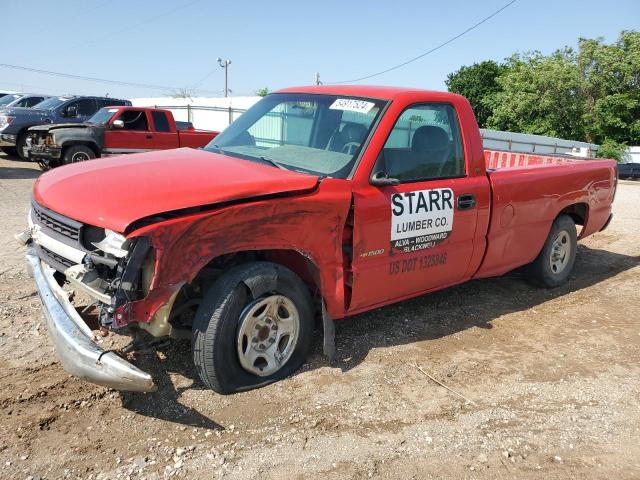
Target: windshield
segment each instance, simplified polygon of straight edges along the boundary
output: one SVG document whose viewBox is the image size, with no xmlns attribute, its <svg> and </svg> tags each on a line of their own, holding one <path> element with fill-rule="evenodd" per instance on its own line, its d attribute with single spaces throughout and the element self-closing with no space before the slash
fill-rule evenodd
<svg viewBox="0 0 640 480">
<path fill-rule="evenodd" d="M 52 110 L 60 106 L 71 99 L 67 97 L 51 97 L 34 106 L 34 108 L 48 110 Z"/>
<path fill-rule="evenodd" d="M 8 95 L 3 96 L 5 97 L 0 98 L 0 106 L 6 106 L 22 97 L 21 95 L 14 94 L 10 94 Z"/>
<path fill-rule="evenodd" d="M 102 125 L 108 123 L 111 118 L 119 111 L 115 108 L 102 108 L 95 113 L 91 118 L 86 121 L 91 124 Z"/>
<path fill-rule="evenodd" d="M 205 149 L 212 152 L 217 152 L 240 158 L 258 161 L 282 168 L 337 178 L 347 178 L 374 123 L 384 106 L 384 101 L 366 98 L 358 98 L 332 95 L 294 94 L 270 94 L 253 106 L 213 140 Z"/>
</svg>

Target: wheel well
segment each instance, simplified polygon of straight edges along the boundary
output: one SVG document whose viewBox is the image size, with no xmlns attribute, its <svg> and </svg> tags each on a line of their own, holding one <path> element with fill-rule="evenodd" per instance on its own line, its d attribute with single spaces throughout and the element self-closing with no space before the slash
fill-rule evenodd
<svg viewBox="0 0 640 480">
<path fill-rule="evenodd" d="M 16 143 L 19 137 L 28 133 L 29 126 L 25 127 L 23 127 L 16 135 Z"/>
<path fill-rule="evenodd" d="M 69 143 L 65 144 L 62 145 L 62 152 L 63 156 L 64 154 L 69 148 L 80 145 L 85 146 L 91 149 L 98 158 L 100 155 L 97 145 L 91 142 L 81 141 L 74 141 L 73 143 Z"/>
<path fill-rule="evenodd" d="M 563 209 L 559 214 L 566 214 L 570 216 L 574 221 L 577 225 L 581 225 L 583 230 L 588 218 L 588 212 L 589 208 L 587 203 L 577 203 L 568 206 Z"/>
<path fill-rule="evenodd" d="M 192 317 L 180 318 L 181 314 L 186 312 L 190 309 L 195 311 L 205 293 L 214 282 L 225 272 L 238 265 L 255 261 L 267 261 L 281 265 L 289 269 L 298 275 L 306 285 L 314 302 L 315 314 L 320 317 L 322 304 L 321 300 L 319 271 L 316 265 L 308 258 L 296 250 L 282 249 L 256 250 L 237 252 L 216 257 L 203 267 L 190 283 L 183 285 L 172 307 L 170 320 L 175 327 L 189 328 Z"/>
<path fill-rule="evenodd" d="M 588 213 L 588 205 L 585 203 L 578 203 L 566 207 L 560 212 L 571 216 L 576 224 L 584 226 L 586 222 Z"/>
<path fill-rule="evenodd" d="M 200 284 L 203 290 L 215 281 L 219 276 L 230 268 L 240 264 L 256 261 L 269 261 L 283 266 L 289 269 L 298 275 L 308 288 L 313 298 L 318 298 L 321 296 L 320 291 L 320 274 L 319 270 L 313 261 L 298 251 L 289 249 L 271 249 L 267 250 L 254 250 L 237 252 L 220 256 L 212 260 L 199 272 L 191 283 Z"/>
</svg>

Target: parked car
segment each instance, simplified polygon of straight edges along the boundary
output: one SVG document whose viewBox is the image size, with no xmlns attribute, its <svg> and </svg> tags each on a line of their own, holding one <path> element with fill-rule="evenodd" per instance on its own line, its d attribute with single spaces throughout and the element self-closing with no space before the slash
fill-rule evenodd
<svg viewBox="0 0 640 480">
<path fill-rule="evenodd" d="M 28 158 L 39 163 L 43 170 L 58 166 L 110 155 L 117 155 L 186 147 L 196 148 L 205 147 L 218 133 L 194 129 L 191 124 L 184 122 L 176 124 L 171 111 L 152 108 L 130 107 L 107 107 L 100 110 L 84 124 L 65 124 L 43 125 L 32 127 L 28 130 L 27 146 Z"/>
<path fill-rule="evenodd" d="M 577 159 L 511 152 L 483 151 L 480 133 L 469 102 L 459 95 L 411 89 L 364 86 L 319 86 L 285 89 L 265 97 L 224 130 L 204 150 L 182 149 L 130 155 L 125 163 L 116 158 L 67 166 L 42 175 L 34 185 L 29 232 L 22 236 L 29 244 L 27 257 L 61 363 L 72 375 L 121 390 L 153 391 L 153 378 L 112 351 L 102 349 L 61 288 L 65 282 L 89 295 L 98 306 L 100 326 L 122 334 L 146 333 L 158 337 L 175 334 L 191 334 L 193 361 L 203 384 L 224 394 L 260 387 L 292 373 L 303 363 L 313 339 L 315 319 L 322 319 L 325 353 L 334 354 L 333 321 L 469 280 L 497 276 L 523 265 L 531 282 L 549 289 L 564 284 L 573 270 L 578 240 L 608 227 L 617 182 L 615 161 Z"/>
<path fill-rule="evenodd" d="M 50 97 L 33 108 L 8 108 L 0 111 L 0 147 L 5 153 L 16 154 L 22 159 L 26 159 L 26 146 L 27 130 L 32 126 L 65 122 L 70 123 L 79 123 L 85 121 L 95 114 L 101 108 L 107 106 L 122 106 L 131 105 L 131 101 L 99 97 L 63 96 L 61 97 Z"/>
<path fill-rule="evenodd" d="M 12 93 L 13 93 L 15 92 L 0 91 L 0 98 L 1 98 Z"/>
<path fill-rule="evenodd" d="M 623 179 L 636 179 L 640 178 L 640 163 L 619 163 L 618 166 L 618 178 Z"/>
<path fill-rule="evenodd" d="M 31 94 L 18 93 L 14 94 L 9 94 L 4 96 L 0 98 L 0 109 L 14 107 L 31 108 L 35 106 L 49 97 L 44 95 L 36 94 Z"/>
</svg>

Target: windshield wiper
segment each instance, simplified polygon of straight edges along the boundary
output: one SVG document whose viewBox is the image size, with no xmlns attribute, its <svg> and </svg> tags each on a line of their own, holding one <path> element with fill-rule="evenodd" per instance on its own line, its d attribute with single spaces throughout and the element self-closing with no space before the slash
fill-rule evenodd
<svg viewBox="0 0 640 480">
<path fill-rule="evenodd" d="M 270 158 L 263 156 L 259 156 L 261 157 L 257 157 L 263 162 L 271 164 L 271 165 L 284 170 L 288 170 L 288 168 L 287 168 L 280 163 Z"/>
<path fill-rule="evenodd" d="M 214 144 L 210 147 L 218 151 L 218 153 L 224 154 L 225 152 L 216 144 Z"/>
</svg>

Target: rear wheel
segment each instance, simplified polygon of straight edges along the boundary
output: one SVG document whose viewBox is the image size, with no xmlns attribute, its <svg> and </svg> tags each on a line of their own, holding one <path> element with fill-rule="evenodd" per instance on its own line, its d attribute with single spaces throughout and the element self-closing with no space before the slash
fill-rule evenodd
<svg viewBox="0 0 640 480">
<path fill-rule="evenodd" d="M 223 274 L 207 292 L 196 314 L 193 325 L 192 344 L 193 357 L 198 374 L 205 385 L 219 393 L 228 394 L 263 386 L 288 376 L 304 362 L 311 343 L 313 327 L 313 311 L 311 297 L 307 288 L 297 275 L 285 267 L 267 262 L 253 262 L 235 267 Z"/>
<path fill-rule="evenodd" d="M 78 162 L 90 160 L 96 158 L 95 152 L 90 148 L 84 145 L 75 145 L 68 148 L 64 151 L 63 158 L 63 163 L 66 164 L 76 163 Z"/>
<path fill-rule="evenodd" d="M 527 271 L 530 281 L 536 285 L 548 288 L 553 288 L 561 285 L 566 282 L 574 266 L 577 249 L 577 236 L 575 222 L 569 215 L 560 214 L 553 223 L 549 235 L 538 257 L 528 266 Z"/>
</svg>

